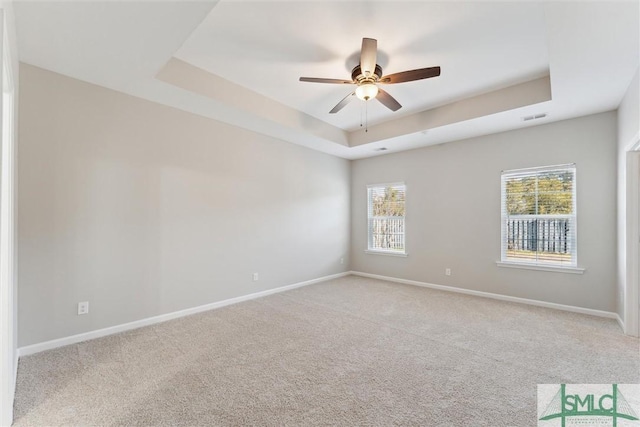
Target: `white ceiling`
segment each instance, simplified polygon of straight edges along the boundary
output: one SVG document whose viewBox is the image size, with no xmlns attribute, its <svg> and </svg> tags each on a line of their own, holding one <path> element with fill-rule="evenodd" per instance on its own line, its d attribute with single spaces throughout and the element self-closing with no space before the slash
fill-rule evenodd
<svg viewBox="0 0 640 427">
<path fill-rule="evenodd" d="M 338 114 L 327 114 L 342 98 L 354 90 L 352 86 L 303 83 L 298 81 L 299 76 L 339 78 L 350 80 L 351 70 L 358 64 L 362 37 L 377 38 L 380 60 L 385 74 L 426 67 L 441 66 L 442 74 L 437 78 L 384 87 L 404 106 L 395 114 L 376 101 L 368 106 L 369 123 L 373 124 L 515 83 L 529 80 L 548 74 L 548 56 L 545 33 L 544 9 L 540 3 L 492 3 L 338 2 L 334 3 L 290 2 L 221 2 L 179 49 L 175 56 L 187 62 L 345 130 L 352 131 L 359 128 L 361 110 L 365 102 L 353 102 Z"/>
<path fill-rule="evenodd" d="M 319 2 L 225 1 L 215 2 L 123 1 L 23 2 L 14 3 L 20 60 L 86 81 L 219 120 L 345 158 L 359 158 L 382 154 L 374 149 L 386 146 L 386 153 L 544 123 L 617 108 L 639 64 L 639 2 L 457 2 L 347 1 Z M 364 134 L 360 126 L 363 101 L 353 102 L 334 116 L 327 112 L 349 92 L 350 86 L 300 83 L 299 76 L 347 78 L 357 61 L 362 37 L 378 38 L 379 62 L 386 73 L 439 65 L 443 75 L 434 79 L 384 86 L 404 107 L 394 114 L 376 102 L 368 102 L 369 131 Z M 552 97 L 526 97 L 498 102 L 500 98 L 540 87 L 526 82 L 549 76 Z M 426 119 L 446 110 L 455 120 L 431 123 Z M 523 122 L 522 116 L 543 112 L 549 116 L 542 120 Z M 471 115 L 462 114 L 469 105 L 488 105 Z M 207 83 L 215 83 L 216 91 L 207 90 Z M 515 90 L 500 90 L 515 84 Z M 488 104 L 501 105 L 492 110 Z"/>
</svg>

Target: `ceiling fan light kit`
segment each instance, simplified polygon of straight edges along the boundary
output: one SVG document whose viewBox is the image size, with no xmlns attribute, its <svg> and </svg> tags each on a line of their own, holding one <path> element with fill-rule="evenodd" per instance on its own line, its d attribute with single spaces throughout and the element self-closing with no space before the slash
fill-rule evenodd
<svg viewBox="0 0 640 427">
<path fill-rule="evenodd" d="M 378 87 L 373 83 L 368 82 L 359 85 L 356 89 L 355 93 L 358 98 L 365 101 L 376 97 L 378 93 Z"/>
<path fill-rule="evenodd" d="M 366 101 L 375 98 L 392 111 L 396 111 L 402 107 L 398 101 L 385 91 L 379 88 L 377 84 L 396 84 L 440 76 L 440 67 L 430 67 L 401 72 L 383 76 L 381 67 L 376 63 L 377 53 L 377 40 L 369 38 L 363 38 L 359 65 L 352 70 L 351 80 L 330 79 L 324 78 L 302 77 L 298 80 L 305 82 L 337 84 L 353 84 L 357 85 L 356 89 L 344 98 L 331 110 L 330 114 L 337 113 L 352 100 L 354 95 L 359 99 Z"/>
</svg>

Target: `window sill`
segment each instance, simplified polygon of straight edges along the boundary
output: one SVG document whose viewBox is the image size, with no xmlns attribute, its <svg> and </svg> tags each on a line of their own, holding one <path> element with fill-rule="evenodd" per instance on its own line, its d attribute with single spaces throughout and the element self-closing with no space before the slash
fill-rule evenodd
<svg viewBox="0 0 640 427">
<path fill-rule="evenodd" d="M 565 273 L 572 274 L 584 274 L 586 268 L 574 267 L 562 267 L 550 265 L 541 265 L 524 263 L 508 262 L 496 262 L 497 267 L 510 268 L 525 269 L 542 271 L 555 272 Z"/>
<path fill-rule="evenodd" d="M 406 257 L 409 255 L 406 253 L 395 252 L 385 251 L 367 250 L 363 251 L 367 254 L 380 255 L 390 256 L 399 257 Z"/>
</svg>

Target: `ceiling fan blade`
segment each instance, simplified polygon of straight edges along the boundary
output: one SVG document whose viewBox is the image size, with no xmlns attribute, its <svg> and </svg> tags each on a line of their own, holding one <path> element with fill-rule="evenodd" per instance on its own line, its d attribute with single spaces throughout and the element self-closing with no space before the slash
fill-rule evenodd
<svg viewBox="0 0 640 427">
<path fill-rule="evenodd" d="M 366 77 L 373 76 L 375 69 L 377 57 L 377 40 L 369 38 L 363 38 L 361 51 L 360 64 L 362 74 Z"/>
<path fill-rule="evenodd" d="M 339 84 L 354 84 L 354 82 L 350 80 L 333 79 L 323 78 L 301 77 L 300 76 L 299 81 L 304 82 L 322 83 Z"/>
<path fill-rule="evenodd" d="M 339 111 L 355 98 L 355 91 L 354 91 L 341 100 L 330 112 L 330 114 L 333 114 L 338 112 Z"/>
<path fill-rule="evenodd" d="M 428 68 L 424 68 L 401 72 L 388 75 L 381 77 L 378 83 L 385 83 L 389 84 L 400 83 L 418 80 L 435 77 L 439 76 L 441 71 L 440 67 L 432 67 Z"/>
<path fill-rule="evenodd" d="M 396 111 L 402 107 L 398 101 L 385 91 L 379 88 L 378 89 L 378 93 L 376 99 L 379 101 L 385 106 L 391 110 Z"/>
</svg>

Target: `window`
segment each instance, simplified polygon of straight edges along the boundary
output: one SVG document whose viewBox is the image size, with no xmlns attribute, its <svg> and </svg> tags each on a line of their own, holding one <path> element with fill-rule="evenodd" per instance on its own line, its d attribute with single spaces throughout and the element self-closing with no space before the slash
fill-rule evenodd
<svg viewBox="0 0 640 427">
<path fill-rule="evenodd" d="M 402 183 L 388 184 L 372 185 L 367 187 L 368 197 L 368 250 L 373 252 L 405 255 L 405 204 L 406 188 L 403 182 Z"/>
<path fill-rule="evenodd" d="M 575 165 L 565 165 L 507 171 L 502 173 L 502 261 L 556 267 L 577 267 L 576 224 L 576 198 Z"/>
</svg>

